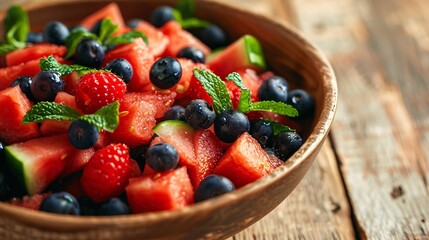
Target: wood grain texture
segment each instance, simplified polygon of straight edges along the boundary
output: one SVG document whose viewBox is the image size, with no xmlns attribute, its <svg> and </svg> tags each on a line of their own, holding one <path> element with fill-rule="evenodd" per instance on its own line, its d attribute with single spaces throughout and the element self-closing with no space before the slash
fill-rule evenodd
<svg viewBox="0 0 429 240">
<path fill-rule="evenodd" d="M 332 132 L 336 151 L 342 164 L 341 168 L 357 222 L 361 230 L 359 237 L 373 239 L 428 239 L 429 196 L 426 181 L 428 174 L 427 108 L 428 82 L 425 78 L 428 74 L 427 27 L 428 21 L 424 14 L 429 9 L 423 1 L 319 0 L 299 1 L 294 0 L 300 28 L 328 54 L 336 72 L 340 88 L 339 106 Z"/>
</svg>

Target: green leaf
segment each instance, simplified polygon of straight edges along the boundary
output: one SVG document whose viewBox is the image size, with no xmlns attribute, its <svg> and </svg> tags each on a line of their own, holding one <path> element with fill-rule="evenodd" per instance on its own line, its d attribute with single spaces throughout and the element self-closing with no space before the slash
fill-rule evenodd
<svg viewBox="0 0 429 240">
<path fill-rule="evenodd" d="M 276 122 L 270 121 L 270 122 L 272 126 L 274 135 L 277 135 L 282 132 L 296 132 L 296 130 L 289 127 L 285 125 L 280 124 Z"/>
<path fill-rule="evenodd" d="M 266 68 L 266 64 L 265 60 L 264 53 L 262 46 L 258 40 L 254 37 L 251 35 L 245 35 L 241 38 L 243 39 L 246 52 L 246 53 L 249 63 L 261 69 L 265 69 Z"/>
<path fill-rule="evenodd" d="M 238 106 L 238 110 L 244 113 L 246 113 L 250 111 L 251 103 L 252 105 L 251 98 L 251 93 L 244 85 L 241 77 L 238 73 L 234 72 L 232 73 L 230 73 L 226 78 L 226 79 L 234 82 L 236 86 L 238 86 L 241 90 L 240 98 L 239 101 Z"/>
<path fill-rule="evenodd" d="M 199 28 L 203 28 L 207 27 L 212 24 L 211 23 L 207 21 L 196 18 L 187 18 L 180 21 L 179 22 L 182 27 L 182 28 L 186 29 Z"/>
<path fill-rule="evenodd" d="M 206 91 L 212 98 L 213 105 L 215 110 L 218 115 L 225 110 L 232 109 L 232 103 L 228 91 L 224 82 L 217 76 L 211 72 L 206 70 L 202 69 L 195 68 L 193 72 L 195 77 L 200 81 L 203 87 Z"/>
<path fill-rule="evenodd" d="M 101 108 L 93 114 L 85 115 L 79 117 L 79 119 L 81 119 L 87 121 L 92 124 L 96 125 L 99 129 L 105 129 L 106 131 L 113 132 L 117 127 L 119 123 L 119 105 L 120 105 L 118 101 L 114 102 Z"/>
<path fill-rule="evenodd" d="M 259 101 L 261 102 L 256 102 L 251 104 L 250 109 L 250 111 L 266 111 L 275 113 L 291 117 L 296 117 L 298 116 L 298 112 L 295 108 L 290 105 L 286 104 L 282 102 L 270 101 Z"/>
<path fill-rule="evenodd" d="M 0 55 L 4 55 L 17 49 L 18 49 L 17 47 L 11 44 L 7 43 L 0 43 Z"/>
<path fill-rule="evenodd" d="M 30 28 L 29 25 L 29 21 L 28 16 L 24 9 L 20 6 L 15 5 L 10 7 L 7 12 L 4 21 L 4 36 L 8 35 L 9 31 L 15 26 L 16 28 L 13 33 L 13 37 L 16 41 L 21 42 L 25 42 Z"/>
<path fill-rule="evenodd" d="M 70 35 L 66 38 L 65 43 L 66 48 L 67 46 L 67 52 L 64 58 L 70 58 L 75 52 L 77 47 L 81 40 L 86 39 L 97 39 L 97 35 L 93 33 L 87 31 L 84 29 L 78 28 L 74 30 L 70 33 Z"/>
<path fill-rule="evenodd" d="M 142 38 L 145 43 L 148 44 L 147 36 L 140 31 L 136 30 L 133 30 L 126 33 L 122 34 L 110 39 L 106 40 L 104 44 L 107 46 L 122 44 L 125 44 L 132 43 L 134 39 L 138 38 Z"/>
<path fill-rule="evenodd" d="M 195 16 L 195 8 L 196 10 L 195 1 L 193 0 L 180 0 L 176 6 L 175 7 L 176 10 L 181 13 L 181 15 L 183 19 L 196 17 Z"/>
<path fill-rule="evenodd" d="M 11 29 L 7 32 L 6 37 L 6 42 L 14 46 L 18 49 L 23 48 L 26 46 L 25 42 L 19 41 L 15 39 L 15 34 L 18 30 L 19 31 L 21 23 L 16 23 L 18 24 L 13 25 Z"/>
<path fill-rule="evenodd" d="M 22 123 L 26 124 L 29 123 L 35 122 L 39 123 L 49 119 L 54 120 L 73 120 L 79 117 L 79 113 L 73 109 L 67 106 L 58 103 L 42 101 L 34 105 L 26 114 L 23 119 Z"/>
<path fill-rule="evenodd" d="M 57 61 L 53 56 L 49 56 L 49 57 L 41 59 L 39 63 L 39 67 L 44 71 L 49 70 L 57 72 L 61 75 L 66 75 L 70 74 L 74 71 L 76 71 L 82 74 L 92 70 L 90 68 L 74 64 L 72 65 L 62 64 Z"/>
<path fill-rule="evenodd" d="M 114 32 L 117 30 L 118 26 L 112 22 L 113 21 L 109 18 L 104 18 L 106 19 L 103 19 L 100 25 L 99 41 L 104 45 L 106 41 L 112 37 Z"/>
</svg>

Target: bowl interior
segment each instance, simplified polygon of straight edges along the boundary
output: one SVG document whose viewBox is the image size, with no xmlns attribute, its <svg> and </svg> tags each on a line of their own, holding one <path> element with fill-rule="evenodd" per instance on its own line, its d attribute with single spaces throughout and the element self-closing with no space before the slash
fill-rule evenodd
<svg viewBox="0 0 429 240">
<path fill-rule="evenodd" d="M 332 68 L 320 52 L 293 28 L 271 20 L 265 17 L 221 4 L 211 0 L 198 0 L 197 5 L 197 16 L 220 25 L 231 39 L 236 39 L 245 34 L 251 34 L 261 41 L 270 69 L 288 79 L 295 87 L 306 89 L 316 100 L 316 111 L 312 120 L 305 123 L 304 137 L 307 139 L 301 149 L 284 164 L 269 175 L 230 194 L 175 211 L 115 217 L 77 217 L 61 216 L 39 212 L 34 212 L 0 203 L 0 222 L 7 224 L 16 224 L 24 227 L 23 229 L 31 228 L 33 232 L 41 235 L 61 237 L 65 239 L 87 239 L 107 230 L 113 238 L 105 239 L 141 237 L 159 239 L 187 239 L 199 237 L 216 238 L 226 237 L 243 229 L 263 217 L 281 202 L 296 186 L 305 174 L 320 149 L 333 121 L 336 107 L 337 95 L 336 83 Z M 32 3 L 25 6 L 28 10 L 33 31 L 40 31 L 48 21 L 59 20 L 70 26 L 76 24 L 87 15 L 106 5 L 109 1 L 90 1 L 78 0 L 60 2 Z M 159 0 L 123 0 L 118 3 L 126 20 L 137 18 L 147 19 L 155 7 L 164 4 L 174 5 L 175 1 Z M 4 13 L 0 13 L 0 19 L 4 18 Z"/>
</svg>

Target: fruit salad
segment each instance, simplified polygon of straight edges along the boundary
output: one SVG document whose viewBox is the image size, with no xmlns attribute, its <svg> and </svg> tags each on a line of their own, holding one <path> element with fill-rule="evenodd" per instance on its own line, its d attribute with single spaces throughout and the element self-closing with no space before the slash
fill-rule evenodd
<svg viewBox="0 0 429 240">
<path fill-rule="evenodd" d="M 193 1 L 182 1 L 176 6 L 161 6 L 155 9 L 151 16 L 144 16 L 140 19 L 124 19 L 117 3 L 111 3 L 91 14 L 72 27 L 57 21 L 47 22 L 42 32 L 31 32 L 28 16 L 21 6 L 11 6 L 4 20 L 4 38 L 0 43 L 0 180 L 0 200 L 14 205 L 58 214 L 107 216 L 173 210 L 229 193 L 263 177 L 287 160 L 303 145 L 302 122 L 312 118 L 315 106 L 312 96 L 303 89 L 294 88 L 290 81 L 270 70 L 266 63 L 262 45 L 254 36 L 247 35 L 231 40 L 222 28 L 213 23 L 197 18 L 194 13 L 182 9 L 195 9 Z"/>
</svg>

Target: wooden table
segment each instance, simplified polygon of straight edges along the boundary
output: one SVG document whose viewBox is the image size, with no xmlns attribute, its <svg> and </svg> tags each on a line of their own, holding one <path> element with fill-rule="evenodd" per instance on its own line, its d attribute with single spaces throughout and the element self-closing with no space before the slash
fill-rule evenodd
<svg viewBox="0 0 429 240">
<path fill-rule="evenodd" d="M 339 88 L 339 103 L 336 118 L 329 138 L 314 165 L 295 191 L 273 212 L 249 228 L 229 239 L 262 239 L 266 240 L 301 239 L 429 239 L 429 198 L 428 194 L 429 164 L 429 50 L 429 2 L 425 0 L 342 0 L 221 0 L 233 4 L 247 6 L 249 10 L 265 14 L 280 21 L 286 21 L 296 26 L 327 55 L 336 72 Z M 31 0 L 0 0 L 0 8 L 4 8 L 12 2 L 23 3 Z"/>
</svg>

